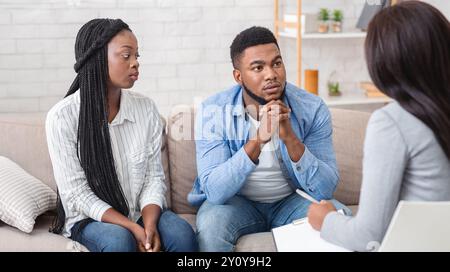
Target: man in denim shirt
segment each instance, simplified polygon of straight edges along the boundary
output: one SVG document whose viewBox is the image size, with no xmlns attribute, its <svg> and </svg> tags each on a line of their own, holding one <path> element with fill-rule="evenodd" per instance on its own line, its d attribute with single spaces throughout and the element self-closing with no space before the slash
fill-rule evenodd
<svg viewBox="0 0 450 272">
<path fill-rule="evenodd" d="M 231 57 L 234 68 L 233 75 L 238 84 L 230 89 L 212 96 L 203 102 L 197 113 L 195 129 L 198 176 L 188 197 L 189 202 L 195 206 L 200 206 L 197 216 L 197 226 L 200 251 L 233 251 L 237 240 L 245 234 L 268 231 L 272 228 L 284 225 L 306 216 L 310 202 L 295 193 L 295 189 L 301 189 L 319 201 L 331 199 L 339 179 L 332 143 L 332 129 L 330 113 L 321 99 L 286 82 L 286 72 L 276 39 L 270 30 L 260 27 L 252 27 L 238 34 L 231 45 Z M 345 208 L 343 205 L 333 200 L 335 208 Z"/>
</svg>

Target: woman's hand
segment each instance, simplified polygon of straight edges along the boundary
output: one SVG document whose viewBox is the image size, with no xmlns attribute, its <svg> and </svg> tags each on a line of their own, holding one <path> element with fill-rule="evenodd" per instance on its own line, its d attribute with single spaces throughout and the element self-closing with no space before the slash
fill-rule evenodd
<svg viewBox="0 0 450 272">
<path fill-rule="evenodd" d="M 320 231 L 322 227 L 323 222 L 327 214 L 333 211 L 336 211 L 336 209 L 332 203 L 324 200 L 322 200 L 319 204 L 313 203 L 310 206 L 308 212 L 308 220 L 310 224 L 315 230 Z"/>
<path fill-rule="evenodd" d="M 145 229 L 146 241 L 145 246 L 145 250 L 148 252 L 159 252 L 161 247 L 161 243 L 158 231 L 155 224 L 152 226 L 146 226 Z"/>
<path fill-rule="evenodd" d="M 144 228 L 138 224 L 130 220 L 126 217 L 112 208 L 109 208 L 103 215 L 101 220 L 104 222 L 118 225 L 123 227 L 129 230 L 133 235 L 137 243 L 137 247 L 140 252 L 146 252 L 145 248 L 146 240 L 146 234 Z"/>
<path fill-rule="evenodd" d="M 147 242 L 147 237 L 144 228 L 137 224 L 134 224 L 132 228 L 130 230 L 136 239 L 137 245 L 139 252 L 147 252 L 145 246 Z"/>
<path fill-rule="evenodd" d="M 160 251 L 161 245 L 160 237 L 157 228 L 158 223 L 161 212 L 160 206 L 153 204 L 149 204 L 143 208 L 142 212 L 142 216 L 144 224 L 146 238 L 145 239 L 144 247 L 147 252 L 156 252 Z"/>
</svg>

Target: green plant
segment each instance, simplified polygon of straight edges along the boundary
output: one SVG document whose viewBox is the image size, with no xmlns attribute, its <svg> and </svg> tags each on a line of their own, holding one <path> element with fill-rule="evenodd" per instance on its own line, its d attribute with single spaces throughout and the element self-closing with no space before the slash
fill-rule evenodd
<svg viewBox="0 0 450 272">
<path fill-rule="evenodd" d="M 328 21 L 330 16 L 329 11 L 329 10 L 325 8 L 321 8 L 319 12 L 318 19 L 321 21 Z"/>
<path fill-rule="evenodd" d="M 333 21 L 338 22 L 342 22 L 343 18 L 343 12 L 340 10 L 334 10 L 333 13 Z"/>
<path fill-rule="evenodd" d="M 344 18 L 344 13 L 343 15 L 342 10 L 336 9 L 333 12 L 333 21 L 338 22 L 342 22 L 342 21 Z"/>
<path fill-rule="evenodd" d="M 334 94 L 339 94 L 340 92 L 340 87 L 338 82 L 333 83 L 329 81 L 328 86 L 329 93 Z"/>
</svg>

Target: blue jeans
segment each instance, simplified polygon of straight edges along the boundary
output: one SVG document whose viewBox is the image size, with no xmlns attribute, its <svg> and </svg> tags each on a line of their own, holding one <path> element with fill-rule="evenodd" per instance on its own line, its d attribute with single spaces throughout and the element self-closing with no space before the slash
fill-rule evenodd
<svg viewBox="0 0 450 272">
<path fill-rule="evenodd" d="M 274 228 L 291 223 L 293 220 L 306 217 L 311 202 L 298 195 L 296 192 L 279 201 L 272 203 L 262 203 L 251 201 L 242 196 L 235 196 L 222 205 L 215 205 L 205 201 L 201 206 L 197 214 L 197 237 L 200 251 L 217 252 L 229 252 L 233 251 L 236 243 L 239 238 L 244 235 L 253 233 L 269 231 Z M 347 215 L 351 215 L 351 210 L 336 200 L 330 200 L 337 209 L 343 209 Z"/>
<path fill-rule="evenodd" d="M 82 228 L 84 229 L 76 234 L 70 238 L 80 243 L 93 252 L 137 252 L 137 244 L 134 235 L 127 229 L 118 225 L 95 221 Z M 188 252 L 197 251 L 198 247 L 194 232 L 191 226 L 183 219 L 171 211 L 166 210 L 162 212 L 157 226 L 160 237 L 162 250 L 166 251 L 181 252 Z M 143 226 L 142 217 L 137 223 Z M 72 229 L 73 230 L 77 228 L 79 223 L 76 223 Z"/>
</svg>

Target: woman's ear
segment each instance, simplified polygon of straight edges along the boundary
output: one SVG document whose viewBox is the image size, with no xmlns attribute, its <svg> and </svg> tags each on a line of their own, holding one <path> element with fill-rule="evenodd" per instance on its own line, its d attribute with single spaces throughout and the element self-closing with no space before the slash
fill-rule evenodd
<svg viewBox="0 0 450 272">
<path fill-rule="evenodd" d="M 235 80 L 238 84 L 242 85 L 242 76 L 240 71 L 236 69 L 234 69 L 233 72 L 233 76 Z"/>
</svg>

